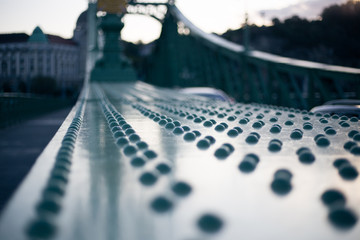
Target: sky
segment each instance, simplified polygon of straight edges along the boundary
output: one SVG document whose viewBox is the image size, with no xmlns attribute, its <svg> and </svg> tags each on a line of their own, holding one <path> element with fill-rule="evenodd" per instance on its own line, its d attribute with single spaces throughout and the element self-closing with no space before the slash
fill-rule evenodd
<svg viewBox="0 0 360 240">
<path fill-rule="evenodd" d="M 270 24 L 272 18 L 277 17 L 281 19 L 295 15 L 312 19 L 318 18 L 323 8 L 336 3 L 340 4 L 348 0 L 177 0 L 176 3 L 178 7 L 186 17 L 196 25 L 206 32 L 222 33 L 229 29 L 238 29 L 244 22 L 244 16 L 245 12 L 249 12 L 249 22 L 259 25 Z M 87 9 L 88 0 L 0 0 L 0 33 L 5 33 L 24 32 L 30 35 L 36 26 L 40 26 L 43 31 L 48 34 L 58 35 L 65 38 L 71 38 L 74 30 L 77 18 L 83 11 Z M 122 38 L 125 40 L 135 42 L 141 41 L 146 43 L 157 38 L 160 34 L 161 26 L 156 20 L 145 16 L 135 15 L 128 15 L 124 17 L 125 26 L 122 32 Z"/>
</svg>

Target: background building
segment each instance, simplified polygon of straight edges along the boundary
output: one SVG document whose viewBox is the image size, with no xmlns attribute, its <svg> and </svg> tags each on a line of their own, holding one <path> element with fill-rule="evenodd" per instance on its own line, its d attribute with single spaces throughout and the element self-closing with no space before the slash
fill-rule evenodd
<svg viewBox="0 0 360 240">
<path fill-rule="evenodd" d="M 57 92 L 75 92 L 81 87 L 84 77 L 84 72 L 80 66 L 85 63 L 80 64 L 80 48 L 78 42 L 72 39 L 65 39 L 54 35 L 44 34 L 40 27 L 36 27 L 30 37 L 26 33 L 0 34 L 0 85 L 3 91 L 12 91 L 29 92 L 33 90 L 34 86 L 34 81 L 39 77 L 49 79 L 46 81 L 54 81 Z"/>
</svg>

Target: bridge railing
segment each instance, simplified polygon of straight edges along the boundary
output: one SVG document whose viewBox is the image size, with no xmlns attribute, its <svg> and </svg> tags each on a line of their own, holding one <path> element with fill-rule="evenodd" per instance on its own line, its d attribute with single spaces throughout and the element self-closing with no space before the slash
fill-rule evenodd
<svg viewBox="0 0 360 240">
<path fill-rule="evenodd" d="M 32 94 L 10 93 L 2 93 L 0 96 L 0 128 L 8 127 L 9 126 L 40 115 L 49 112 L 66 107 L 70 106 L 74 103 L 74 99 L 70 99 L 52 98 L 44 97 Z"/>
<path fill-rule="evenodd" d="M 360 98 L 360 69 L 349 68 L 293 59 L 258 51 L 245 51 L 244 47 L 226 40 L 216 35 L 203 32 L 188 20 L 175 5 L 169 5 L 167 14 L 163 22 L 162 32 L 154 53 L 149 62 L 148 73 L 148 81 L 157 85 L 185 87 L 198 86 L 210 86 L 224 90 L 239 101 L 244 102 L 255 102 L 307 109 L 333 99 L 348 98 Z"/>
</svg>

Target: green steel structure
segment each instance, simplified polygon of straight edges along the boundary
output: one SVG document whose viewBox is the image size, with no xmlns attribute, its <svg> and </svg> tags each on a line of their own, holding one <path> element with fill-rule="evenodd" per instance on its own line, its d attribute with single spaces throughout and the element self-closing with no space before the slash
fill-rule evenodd
<svg viewBox="0 0 360 240">
<path fill-rule="evenodd" d="M 147 82 L 161 86 L 173 87 L 210 86 L 223 90 L 241 102 L 256 102 L 305 109 L 309 109 L 326 101 L 345 98 L 360 98 L 360 70 L 351 68 L 327 65 L 318 63 L 291 59 L 253 50 L 245 51 L 244 47 L 225 40 L 218 36 L 205 33 L 190 22 L 179 10 L 174 4 L 169 4 L 167 13 L 162 21 L 163 25 L 162 32 L 155 51 L 149 62 Z"/>
<path fill-rule="evenodd" d="M 163 24 L 163 31 L 152 59 L 149 63 L 148 84 L 118 73 L 110 80 L 108 67 L 99 68 L 99 60 L 104 62 L 100 66 L 122 62 L 120 54 L 109 58 L 97 55 L 96 28 L 90 30 L 87 80 L 76 104 L 53 139 L 39 157 L 28 175 L 5 208 L 0 217 L 0 239 L 40 239 L 179 240 L 207 239 L 222 240 L 245 239 L 342 240 L 358 240 L 360 235 L 360 196 L 358 192 L 360 185 L 360 118 L 316 113 L 294 108 L 299 105 L 307 108 L 320 101 L 337 97 L 357 97 L 359 70 L 293 60 L 254 51 L 246 51 L 240 46 L 227 42 L 216 36 L 205 34 L 188 22 L 171 1 L 165 4 L 167 11 L 164 18 L 154 14 Z M 169 86 L 200 86 L 220 87 L 244 102 L 233 103 L 186 95 Z M 94 3 L 90 3 L 89 18 L 92 24 L 96 23 Z M 118 50 L 118 39 L 111 37 L 108 44 Z M 135 7 L 137 1 L 129 1 Z M 118 21 L 121 15 L 111 19 Z"/>
</svg>

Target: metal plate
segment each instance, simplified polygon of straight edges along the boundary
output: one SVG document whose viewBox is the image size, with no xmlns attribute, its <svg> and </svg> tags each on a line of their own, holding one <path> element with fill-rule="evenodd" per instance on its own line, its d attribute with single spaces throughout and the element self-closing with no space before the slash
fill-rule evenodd
<svg viewBox="0 0 360 240">
<path fill-rule="evenodd" d="M 273 239 L 360 239 L 360 226 L 357 219 L 360 213 L 360 181 L 357 173 L 360 166 L 359 157 L 359 123 L 357 118 L 348 119 L 326 116 L 315 116 L 305 111 L 257 104 L 232 104 L 212 101 L 204 98 L 184 95 L 172 90 L 158 88 L 139 82 L 134 84 L 128 83 L 90 84 L 62 127 L 41 156 L 32 170 L 3 213 L 0 224 L 0 239 L 52 238 L 57 239 Z M 63 165 L 59 156 L 66 150 L 66 159 L 71 163 Z M 54 175 L 54 169 L 63 169 L 59 173 Z M 276 134 L 276 123 L 281 131 Z M 65 137 L 70 143 L 64 144 Z"/>
</svg>

